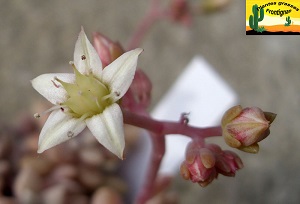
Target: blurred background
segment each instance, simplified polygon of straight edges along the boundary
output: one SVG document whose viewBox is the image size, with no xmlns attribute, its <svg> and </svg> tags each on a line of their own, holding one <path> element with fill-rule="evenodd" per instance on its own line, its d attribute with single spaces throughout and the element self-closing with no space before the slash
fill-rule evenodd
<svg viewBox="0 0 300 204">
<path fill-rule="evenodd" d="M 267 139 L 261 142 L 261 149 L 258 155 L 239 153 L 245 165 L 244 169 L 238 172 L 235 178 L 226 178 L 222 176 L 206 188 L 202 188 L 195 184 L 183 180 L 179 177 L 174 180 L 171 188 L 178 192 L 180 203 L 238 203 L 242 204 L 253 203 L 300 203 L 300 181 L 299 177 L 300 167 L 300 136 L 300 127 L 299 123 L 300 107 L 300 66 L 300 41 L 298 36 L 245 36 L 245 1 L 232 0 L 231 4 L 220 12 L 196 17 L 191 27 L 187 28 L 169 21 L 162 21 L 155 25 L 146 36 L 141 46 L 144 50 L 139 61 L 139 66 L 147 73 L 153 84 L 153 95 L 152 108 L 156 104 L 195 55 L 202 55 L 230 85 L 237 93 L 243 106 L 258 106 L 264 110 L 277 113 L 278 117 L 272 125 L 271 134 Z M 111 0 L 107 1 L 93 0 L 80 0 L 76 1 L 64 0 L 41 1 L 37 0 L 11 0 L 0 2 L 0 44 L 1 50 L 0 71 L 0 88 L 1 92 L 0 103 L 0 123 L 17 123 L 16 118 L 21 112 L 28 111 L 34 101 L 42 99 L 40 95 L 31 87 L 30 80 L 43 73 L 71 71 L 68 63 L 73 57 L 74 45 L 82 25 L 90 39 L 92 32 L 98 31 L 122 44 L 126 45 L 137 24 L 149 6 L 149 2 L 145 0 Z"/>
</svg>

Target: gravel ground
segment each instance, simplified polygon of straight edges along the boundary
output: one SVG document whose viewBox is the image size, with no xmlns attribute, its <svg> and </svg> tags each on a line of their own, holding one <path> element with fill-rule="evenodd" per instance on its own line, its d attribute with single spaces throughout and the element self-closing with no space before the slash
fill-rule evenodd
<svg viewBox="0 0 300 204">
<path fill-rule="evenodd" d="M 300 83 L 300 59 L 299 55 L 300 47 L 300 39 L 296 36 L 245 36 L 245 1 L 233 1 L 230 7 L 217 14 L 198 17 L 191 29 L 186 29 L 180 26 L 164 21 L 156 25 L 147 36 L 142 46 L 145 50 L 139 61 L 139 65 L 149 76 L 154 83 L 153 96 L 153 106 L 168 89 L 181 72 L 183 67 L 197 54 L 203 55 L 228 82 L 239 95 L 241 104 L 245 106 L 258 106 L 265 110 L 278 113 L 278 117 L 273 125 L 271 136 L 261 143 L 261 152 L 257 155 L 251 155 L 240 153 L 245 165 L 244 169 L 238 172 L 235 179 L 221 177 L 207 188 L 203 189 L 198 186 L 180 179 L 176 179 L 173 186 L 180 194 L 182 203 L 243 203 L 299 203 L 299 196 L 300 182 L 298 173 L 300 169 L 299 127 Z M 33 0 L 2 0 L 0 4 L 0 41 L 1 53 L 0 68 L 1 72 L 0 76 L 1 98 L 0 121 L 13 122 L 16 115 L 27 109 L 33 101 L 42 98 L 32 89 L 29 80 L 43 73 L 71 71 L 68 63 L 72 58 L 74 45 L 81 25 L 85 28 L 86 33 L 90 36 L 93 31 L 99 31 L 108 36 L 125 44 L 149 5 L 146 1 L 134 0 L 113 0 L 107 1 L 91 0 L 87 1 L 81 0 L 76 1 L 60 0 L 45 1 Z"/>
</svg>

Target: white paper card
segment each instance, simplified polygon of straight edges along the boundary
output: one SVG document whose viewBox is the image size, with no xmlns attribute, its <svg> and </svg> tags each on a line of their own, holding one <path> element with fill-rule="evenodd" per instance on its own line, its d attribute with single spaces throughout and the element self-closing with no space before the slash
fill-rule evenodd
<svg viewBox="0 0 300 204">
<path fill-rule="evenodd" d="M 175 121 L 180 119 L 181 113 L 185 112 L 189 112 L 189 124 L 200 127 L 211 126 L 219 124 L 221 117 L 226 110 L 237 103 L 238 99 L 236 94 L 211 66 L 201 56 L 196 56 L 189 64 L 170 89 L 157 105 L 152 112 L 152 116 L 156 119 L 162 120 Z M 151 141 L 149 137 L 148 132 L 144 131 L 140 138 L 139 144 L 138 148 L 127 157 L 121 170 L 123 177 L 130 184 L 129 189 L 129 203 L 134 202 L 132 200 L 141 188 L 145 178 L 147 177 L 146 172 L 148 167 L 151 150 Z M 184 159 L 186 144 L 191 140 L 187 137 L 178 135 L 167 136 L 166 143 L 166 153 L 163 159 L 159 173 L 164 174 L 173 175 L 178 173 L 180 164 Z"/>
<path fill-rule="evenodd" d="M 237 95 L 212 67 L 211 65 L 206 62 L 204 58 L 200 56 L 195 56 L 167 93 L 157 105 L 152 112 L 152 116 L 156 119 L 173 121 L 179 120 L 182 113 L 185 112 L 189 113 L 189 124 L 193 126 L 203 127 L 217 125 L 220 121 L 223 114 L 226 110 L 237 103 L 238 99 Z M 177 135 L 167 136 L 166 147 L 166 153 L 161 164 L 160 173 L 165 174 L 171 174 L 178 173 L 180 164 L 184 160 L 185 146 L 191 140 L 187 137 Z"/>
</svg>

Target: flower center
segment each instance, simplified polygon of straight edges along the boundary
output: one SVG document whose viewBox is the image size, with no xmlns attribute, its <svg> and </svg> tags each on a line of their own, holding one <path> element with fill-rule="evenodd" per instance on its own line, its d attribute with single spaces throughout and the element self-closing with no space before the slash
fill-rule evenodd
<svg viewBox="0 0 300 204">
<path fill-rule="evenodd" d="M 79 72 L 76 68 L 74 64 L 72 64 L 75 74 L 75 83 L 67 83 L 57 78 L 54 79 L 59 82 L 65 89 L 68 95 L 68 99 L 64 102 L 59 105 L 63 106 L 68 108 L 67 114 L 68 113 L 75 117 L 79 118 L 83 116 L 86 118 L 102 113 L 105 108 L 114 102 L 110 99 L 110 93 L 107 87 L 98 79 L 91 73 L 84 75 Z"/>
</svg>

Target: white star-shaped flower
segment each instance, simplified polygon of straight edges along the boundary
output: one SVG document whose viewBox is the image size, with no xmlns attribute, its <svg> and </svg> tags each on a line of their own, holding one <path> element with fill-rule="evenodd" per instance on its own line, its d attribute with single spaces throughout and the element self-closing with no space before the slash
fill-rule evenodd
<svg viewBox="0 0 300 204">
<path fill-rule="evenodd" d="M 74 62 L 70 62 L 74 70 L 74 74 L 68 73 L 42 74 L 31 81 L 33 87 L 43 96 L 55 106 L 44 112 L 51 112 L 51 113 L 40 133 L 38 145 L 38 154 L 50 148 L 78 135 L 87 126 L 100 143 L 109 150 L 120 158 L 123 159 L 123 151 L 125 146 L 123 126 L 123 118 L 121 110 L 117 102 L 127 91 L 133 79 L 136 69 L 138 57 L 143 50 L 139 48 L 125 53 L 103 69 L 101 61 L 96 51 L 89 41 L 82 28 L 75 46 L 74 57 Z M 40 114 L 35 114 L 35 117 L 40 117 Z"/>
</svg>

